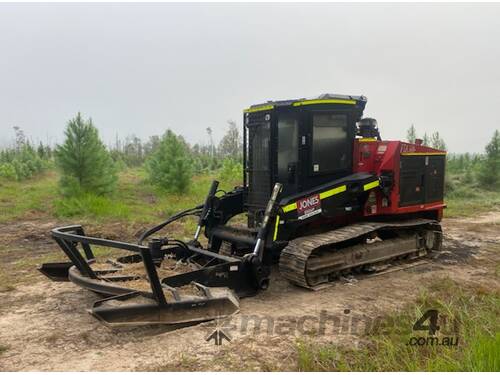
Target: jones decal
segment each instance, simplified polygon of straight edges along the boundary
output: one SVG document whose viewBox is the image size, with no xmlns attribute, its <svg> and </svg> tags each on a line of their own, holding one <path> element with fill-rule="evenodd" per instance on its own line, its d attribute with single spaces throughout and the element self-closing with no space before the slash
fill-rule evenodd
<svg viewBox="0 0 500 375">
<path fill-rule="evenodd" d="M 308 218 L 317 214 L 321 213 L 321 203 L 319 193 L 311 196 L 301 199 L 296 202 L 297 205 L 298 219 L 301 220 Z"/>
</svg>

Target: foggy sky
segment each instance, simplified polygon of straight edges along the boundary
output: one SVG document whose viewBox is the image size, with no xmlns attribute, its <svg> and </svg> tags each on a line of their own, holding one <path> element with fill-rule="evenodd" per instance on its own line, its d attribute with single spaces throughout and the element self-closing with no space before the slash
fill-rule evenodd
<svg viewBox="0 0 500 375">
<path fill-rule="evenodd" d="M 452 152 L 481 152 L 500 123 L 497 110 L 500 106 L 500 5 L 430 4 L 307 4 L 4 4 L 0 6 L 0 145 L 13 140 L 12 126 L 17 125 L 35 140 L 61 141 L 65 123 L 79 111 L 86 117 L 91 116 L 106 143 L 112 143 L 117 133 L 121 138 L 134 133 L 143 139 L 171 128 L 191 142 L 207 143 L 205 127 L 212 126 L 216 140 L 222 136 L 231 118 L 241 125 L 242 109 L 265 100 L 310 97 L 326 92 L 368 96 L 365 115 L 377 118 L 383 139 L 404 138 L 408 127 L 413 123 L 420 134 L 439 131 Z"/>
</svg>

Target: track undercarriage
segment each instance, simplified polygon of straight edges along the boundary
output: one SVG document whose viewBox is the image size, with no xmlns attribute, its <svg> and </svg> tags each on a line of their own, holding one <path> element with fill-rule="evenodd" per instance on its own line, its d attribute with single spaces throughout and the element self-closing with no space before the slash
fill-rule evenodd
<svg viewBox="0 0 500 375">
<path fill-rule="evenodd" d="M 441 249 L 442 235 L 440 225 L 435 221 L 423 219 L 406 221 L 394 222 L 367 222 L 350 225 L 331 231 L 319 234 L 301 237 L 291 241 L 283 250 L 280 257 L 279 266 L 281 274 L 291 282 L 305 288 L 316 289 L 343 275 L 355 272 L 375 270 L 377 266 L 396 260 L 412 259 L 426 255 L 429 251 Z"/>
</svg>

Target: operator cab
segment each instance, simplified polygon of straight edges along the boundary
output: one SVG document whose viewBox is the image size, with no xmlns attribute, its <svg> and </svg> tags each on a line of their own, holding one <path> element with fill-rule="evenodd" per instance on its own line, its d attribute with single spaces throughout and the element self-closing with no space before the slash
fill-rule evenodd
<svg viewBox="0 0 500 375">
<path fill-rule="evenodd" d="M 245 110 L 244 115 L 244 183 L 248 193 L 245 200 L 249 214 L 249 226 L 255 226 L 269 198 L 273 186 L 277 181 L 283 185 L 281 196 L 290 196 L 339 178 L 352 174 L 353 142 L 356 136 L 356 123 L 361 119 L 366 103 L 366 98 L 362 96 L 350 96 L 330 94 L 325 94 L 316 98 L 276 101 L 255 105 Z"/>
</svg>

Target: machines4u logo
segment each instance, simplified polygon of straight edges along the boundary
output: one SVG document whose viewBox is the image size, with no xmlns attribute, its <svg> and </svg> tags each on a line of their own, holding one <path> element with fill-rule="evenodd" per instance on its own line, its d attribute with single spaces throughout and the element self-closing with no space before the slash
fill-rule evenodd
<svg viewBox="0 0 500 375">
<path fill-rule="evenodd" d="M 413 325 L 413 331 L 425 331 L 429 334 L 426 336 L 412 336 L 407 345 L 416 346 L 447 346 L 449 347 L 458 346 L 459 339 L 458 334 L 458 320 L 453 320 L 453 331 L 455 335 L 443 335 L 437 336 L 438 331 L 444 333 L 447 331 L 446 326 L 450 323 L 447 318 L 447 316 L 443 314 L 439 314 L 438 310 L 430 309 L 425 312 Z"/>
<path fill-rule="evenodd" d="M 311 196 L 301 199 L 296 202 L 297 206 L 298 218 L 302 220 L 315 215 L 321 213 L 321 203 L 319 193 Z"/>
</svg>

